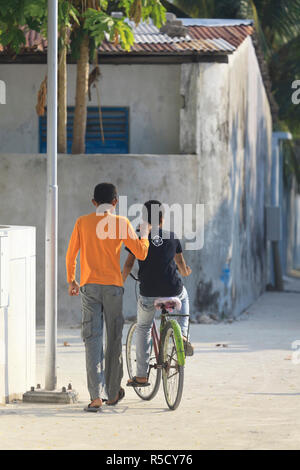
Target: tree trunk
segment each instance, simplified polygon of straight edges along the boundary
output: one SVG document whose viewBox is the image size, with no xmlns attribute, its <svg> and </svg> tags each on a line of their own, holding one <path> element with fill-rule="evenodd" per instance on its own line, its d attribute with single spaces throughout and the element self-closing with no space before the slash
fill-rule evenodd
<svg viewBox="0 0 300 470">
<path fill-rule="evenodd" d="M 59 58 L 58 81 L 58 153 L 67 153 L 67 48 L 65 45 L 60 52 Z"/>
<path fill-rule="evenodd" d="M 89 68 L 89 39 L 87 35 L 85 35 L 80 46 L 80 56 L 77 62 L 77 74 L 76 89 L 75 110 L 73 131 L 72 154 L 85 153 L 85 136 L 86 130 L 87 110 L 87 106 L 86 104 L 88 88 Z"/>
</svg>

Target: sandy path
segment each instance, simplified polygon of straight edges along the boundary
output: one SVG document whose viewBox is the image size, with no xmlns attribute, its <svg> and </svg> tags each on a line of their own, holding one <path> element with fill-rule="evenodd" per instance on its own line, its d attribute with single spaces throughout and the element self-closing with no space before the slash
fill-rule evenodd
<svg viewBox="0 0 300 470">
<path fill-rule="evenodd" d="M 144 402 L 138 399 L 133 390 L 126 388 L 126 398 L 115 408 L 105 409 L 102 413 L 88 414 L 81 410 L 88 401 L 85 373 L 84 351 L 78 329 L 59 330 L 58 341 L 58 386 L 67 385 L 70 381 L 79 393 L 79 403 L 75 405 L 36 405 L 19 403 L 0 407 L 0 449 L 300 449 L 300 365 L 294 365 L 291 359 L 291 343 L 300 338 L 300 295 L 295 293 L 265 293 L 249 310 L 247 319 L 230 324 L 208 325 L 192 325 L 192 339 L 195 346 L 195 355 L 187 360 L 184 393 L 180 408 L 174 412 L 167 410 L 162 390 L 152 402 Z M 38 353 L 37 383 L 43 383 L 43 330 L 38 330 Z M 71 347 L 62 347 L 64 341 L 70 343 Z M 225 343 L 227 347 L 215 347 L 219 343 Z M 124 381 L 128 377 L 125 371 Z"/>
</svg>

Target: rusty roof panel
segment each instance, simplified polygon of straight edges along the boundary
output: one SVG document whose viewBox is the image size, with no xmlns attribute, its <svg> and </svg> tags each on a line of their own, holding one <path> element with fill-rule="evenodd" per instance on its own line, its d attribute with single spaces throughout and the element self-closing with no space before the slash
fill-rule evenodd
<svg viewBox="0 0 300 470">
<path fill-rule="evenodd" d="M 131 50 L 132 53 L 147 53 L 145 54 L 166 53 L 177 54 L 183 52 L 200 53 L 224 53 L 226 54 L 234 52 L 245 39 L 253 33 L 253 27 L 248 25 L 228 26 L 189 26 L 189 33 L 186 37 L 178 38 L 171 38 L 165 34 L 161 34 L 154 26 L 144 25 L 144 34 L 135 34 L 136 41 Z M 99 53 L 124 53 L 120 45 L 115 45 L 106 41 L 99 48 Z"/>
<path fill-rule="evenodd" d="M 135 37 L 135 42 L 130 52 L 124 51 L 118 43 L 117 45 L 106 40 L 102 43 L 99 49 L 99 53 L 103 55 L 122 54 L 127 55 L 134 54 L 149 55 L 164 54 L 168 55 L 185 54 L 229 54 L 235 51 L 244 40 L 253 33 L 253 27 L 250 23 L 234 22 L 232 24 L 223 20 L 220 25 L 205 25 L 204 20 L 189 20 L 188 33 L 185 37 L 180 37 L 172 38 L 166 34 L 162 34 L 153 24 L 142 23 L 136 27 L 131 22 Z M 45 53 L 47 49 L 47 41 L 34 31 L 30 31 L 26 33 L 26 42 L 23 52 L 38 52 Z M 0 45 L 0 52 L 4 51 Z"/>
</svg>

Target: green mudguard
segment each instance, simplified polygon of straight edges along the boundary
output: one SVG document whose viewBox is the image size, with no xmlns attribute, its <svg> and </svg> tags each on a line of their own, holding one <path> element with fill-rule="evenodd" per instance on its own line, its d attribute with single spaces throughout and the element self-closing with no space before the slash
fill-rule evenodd
<svg viewBox="0 0 300 470">
<path fill-rule="evenodd" d="M 180 327 L 177 321 L 175 320 L 170 320 L 170 322 L 174 331 L 174 334 L 177 351 L 178 359 L 178 363 L 181 367 L 185 365 L 185 354 L 183 341 Z"/>
</svg>

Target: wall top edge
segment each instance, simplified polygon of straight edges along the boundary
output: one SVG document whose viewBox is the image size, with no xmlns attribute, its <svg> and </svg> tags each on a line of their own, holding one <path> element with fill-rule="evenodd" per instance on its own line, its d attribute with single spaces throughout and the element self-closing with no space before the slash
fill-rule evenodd
<svg viewBox="0 0 300 470">
<path fill-rule="evenodd" d="M 73 154 L 75 155 L 69 154 L 57 154 L 59 158 L 92 158 L 90 157 L 97 158 L 128 158 L 128 157 L 137 159 L 142 158 L 158 159 L 159 158 L 194 158 L 198 155 L 194 153 L 195 154 L 190 154 Z M 43 157 L 46 161 L 47 155 L 43 154 L 35 153 L 33 154 L 29 153 L 0 153 L 0 159 L 3 157 L 18 157 L 22 158 L 29 157 Z"/>
</svg>

